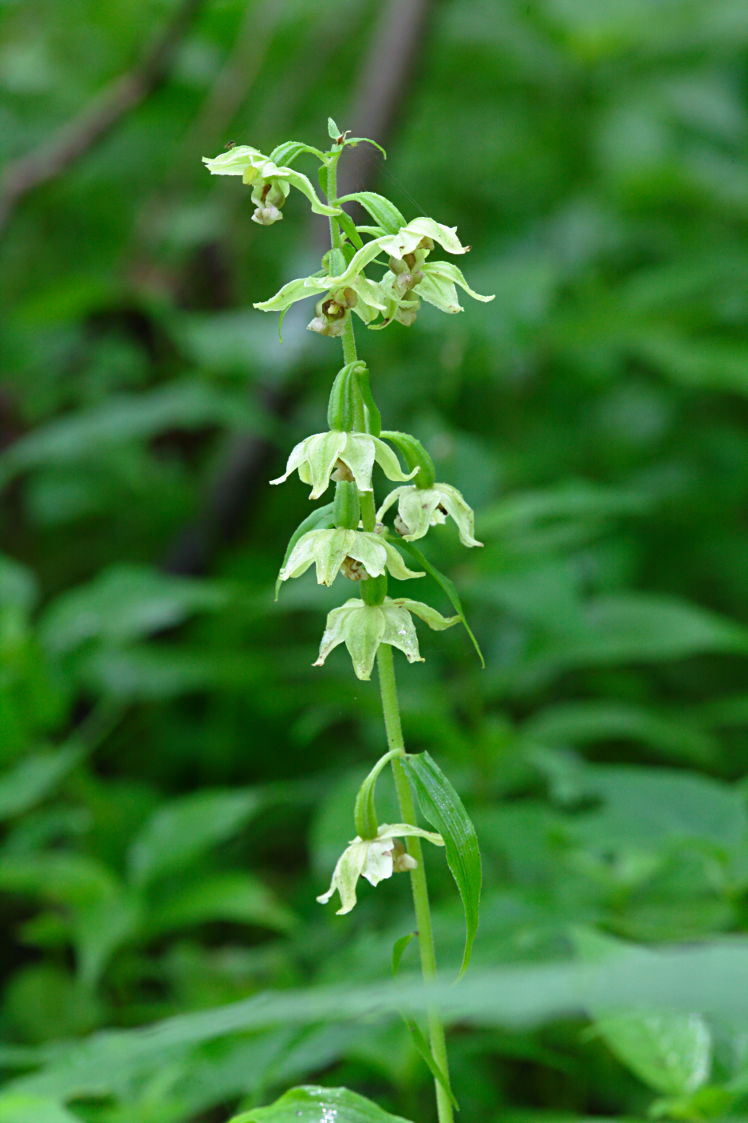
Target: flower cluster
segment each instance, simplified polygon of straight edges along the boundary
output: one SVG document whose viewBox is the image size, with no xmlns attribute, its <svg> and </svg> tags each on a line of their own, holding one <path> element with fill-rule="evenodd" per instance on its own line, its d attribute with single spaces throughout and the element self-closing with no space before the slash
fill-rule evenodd
<svg viewBox="0 0 748 1123">
<path fill-rule="evenodd" d="M 253 305 L 260 310 L 284 313 L 295 303 L 316 294 L 325 294 L 317 304 L 315 316 L 307 326 L 311 330 L 324 335 L 341 336 L 346 315 L 352 311 L 368 326 L 385 326 L 396 321 L 408 326 L 413 323 L 423 300 L 448 313 L 462 312 L 457 291 L 458 286 L 477 301 L 490 302 L 495 297 L 481 295 L 470 287 L 460 269 L 449 261 L 429 262 L 427 258 L 437 244 L 451 254 L 466 254 L 470 248 L 462 245 L 454 229 L 421 216 L 404 225 L 395 233 L 381 233 L 353 253 L 345 269 L 335 275 L 323 270 L 313 275 L 288 282 L 274 296 Z M 375 281 L 363 272 L 368 266 L 385 265 L 387 270 Z"/>
</svg>

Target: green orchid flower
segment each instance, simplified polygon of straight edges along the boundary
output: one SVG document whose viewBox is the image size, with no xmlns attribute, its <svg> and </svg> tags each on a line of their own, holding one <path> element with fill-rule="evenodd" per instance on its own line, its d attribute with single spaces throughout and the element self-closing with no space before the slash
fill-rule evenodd
<svg viewBox="0 0 748 1123">
<path fill-rule="evenodd" d="M 398 487 L 389 494 L 377 512 L 376 519 L 381 522 L 385 513 L 397 502 L 398 507 L 395 528 L 407 542 L 422 538 L 431 526 L 444 523 L 449 515 L 457 526 L 461 543 L 468 547 L 478 547 L 484 545 L 474 537 L 474 513 L 458 489 L 446 483 L 435 483 L 431 488 L 419 488 L 414 485 Z"/>
<path fill-rule="evenodd" d="M 471 289 L 460 270 L 448 263 L 427 263 L 426 259 L 437 243 L 449 253 L 464 254 L 471 248 L 462 245 L 454 229 L 422 216 L 403 226 L 398 232 L 373 238 L 355 253 L 344 270 L 336 275 L 324 272 L 289 282 L 270 298 L 253 305 L 260 310 L 284 313 L 295 303 L 314 295 L 325 294 L 308 328 L 321 334 L 334 336 L 342 333 L 345 315 L 351 310 L 368 325 L 381 314 L 386 324 L 394 319 L 407 325 L 414 321 L 421 297 L 444 311 L 462 311 L 454 285 L 461 287 L 474 298 L 483 301 L 493 300 L 494 296 L 482 296 Z M 389 271 L 377 283 L 364 275 L 364 269 L 385 254 L 389 259 Z M 414 288 L 425 282 L 424 291 L 415 294 Z"/>
<path fill-rule="evenodd" d="M 280 571 L 279 579 L 283 581 L 300 576 L 315 564 L 317 583 L 327 586 L 331 585 L 341 568 L 350 579 L 357 580 L 380 576 L 385 570 L 398 580 L 421 577 L 426 574 L 408 569 L 396 548 L 379 534 L 351 529 L 338 528 L 309 531 L 301 537 L 294 547 L 286 563 Z"/>
<path fill-rule="evenodd" d="M 357 904 L 356 883 L 362 876 L 374 887 L 397 872 L 406 872 L 417 867 L 417 863 L 396 840 L 402 837 L 419 837 L 437 846 L 444 846 L 444 840 L 439 834 L 406 824 L 379 824 L 375 838 L 361 839 L 358 835 L 353 839 L 336 863 L 329 890 L 315 899 L 325 905 L 337 890 L 340 897 L 341 906 L 335 915 L 344 915 L 350 912 Z"/>
<path fill-rule="evenodd" d="M 240 175 L 244 184 L 253 186 L 251 198 L 256 208 L 251 220 L 262 225 L 271 225 L 283 218 L 281 210 L 292 186 L 299 190 L 309 201 L 313 212 L 328 216 L 335 216 L 341 213 L 340 208 L 326 205 L 321 202 L 308 178 L 294 169 L 277 165 L 270 157 L 247 145 L 237 145 L 213 158 L 203 158 L 203 162 L 212 175 Z"/>
<path fill-rule="evenodd" d="M 352 598 L 328 614 L 326 628 L 321 641 L 318 658 L 313 665 L 321 667 L 332 650 L 343 642 L 351 657 L 355 675 L 364 682 L 370 679 L 378 647 L 383 643 L 393 646 L 402 652 L 409 662 L 422 661 L 412 615 L 417 616 L 435 630 L 443 630 L 457 623 L 461 618 L 457 616 L 447 618 L 426 604 L 405 598 L 385 598 L 381 605 L 368 605 L 358 598 Z"/>
<path fill-rule="evenodd" d="M 404 473 L 395 454 L 383 440 L 368 434 L 332 430 L 325 433 L 315 434 L 306 438 L 295 446 L 290 455 L 283 475 L 269 482 L 275 485 L 284 482 L 293 471 L 297 470 L 301 481 L 312 486 L 309 499 L 318 499 L 324 492 L 335 472 L 342 479 L 353 479 L 360 491 L 372 491 L 372 474 L 374 463 L 378 463 L 387 477 L 394 481 L 408 481 L 417 473 L 417 468 L 409 473 Z"/>
</svg>

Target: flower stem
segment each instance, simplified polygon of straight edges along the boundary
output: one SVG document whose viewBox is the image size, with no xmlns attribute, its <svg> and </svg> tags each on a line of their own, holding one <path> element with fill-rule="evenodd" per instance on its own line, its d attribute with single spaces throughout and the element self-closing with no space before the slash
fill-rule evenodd
<svg viewBox="0 0 748 1123">
<path fill-rule="evenodd" d="M 416 810 L 409 782 L 402 763 L 405 753 L 391 646 L 379 644 L 377 659 L 382 706 L 388 749 L 394 753 L 391 763 L 403 823 L 416 825 Z M 436 958 L 429 898 L 421 844 L 417 836 L 407 839 L 408 850 L 417 864 L 410 874 L 418 934 L 422 975 L 427 982 L 436 976 Z M 434 1010 L 428 1013 L 429 1036 L 432 1055 L 448 1086 L 450 1085 L 445 1034 L 441 1019 Z M 345 364 L 356 361 L 357 353 L 351 311 L 347 311 L 341 340 Z M 373 491 L 360 493 L 362 524 L 364 531 L 374 531 L 376 523 L 376 507 Z M 436 1103 L 439 1123 L 453 1123 L 452 1104 L 446 1090 L 435 1080 Z M 332 152 L 327 163 L 327 199 L 332 206 L 337 202 L 337 163 L 341 152 Z M 339 225 L 335 217 L 330 217 L 330 236 L 332 249 L 340 249 L 342 240 Z"/>
<path fill-rule="evenodd" d="M 416 824 L 416 812 L 412 792 L 401 759 L 405 753 L 391 646 L 380 644 L 377 654 L 377 660 L 382 706 L 388 749 L 398 753 L 390 760 L 403 823 Z M 436 976 L 436 958 L 429 897 L 421 843 L 417 837 L 407 839 L 408 850 L 418 865 L 410 873 L 417 926 L 422 975 L 427 982 Z M 428 1015 L 429 1035 L 433 1059 L 449 1085 L 448 1060 L 444 1027 L 438 1014 L 432 1010 Z M 435 1081 L 436 1100 L 439 1123 L 452 1123 L 453 1117 L 452 1104 L 445 1090 L 439 1082 Z"/>
</svg>

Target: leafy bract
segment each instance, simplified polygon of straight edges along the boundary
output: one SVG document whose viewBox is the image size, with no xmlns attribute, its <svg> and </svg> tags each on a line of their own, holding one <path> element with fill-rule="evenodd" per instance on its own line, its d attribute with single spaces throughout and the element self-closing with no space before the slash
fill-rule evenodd
<svg viewBox="0 0 748 1123">
<path fill-rule="evenodd" d="M 468 966 L 478 925 L 482 879 L 482 864 L 476 832 L 459 796 L 450 782 L 428 752 L 405 756 L 403 764 L 416 792 L 419 805 L 424 816 L 444 839 L 448 864 L 456 883 L 463 904 L 466 931 L 464 952 L 460 972 L 464 972 Z"/>
</svg>

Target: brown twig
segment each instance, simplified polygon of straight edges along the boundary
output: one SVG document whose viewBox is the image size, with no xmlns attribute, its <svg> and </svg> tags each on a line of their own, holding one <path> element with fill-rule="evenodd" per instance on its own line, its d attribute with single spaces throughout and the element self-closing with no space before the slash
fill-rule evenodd
<svg viewBox="0 0 748 1123">
<path fill-rule="evenodd" d="M 0 231 L 6 226 L 14 210 L 25 196 L 40 185 L 58 176 L 111 132 L 127 113 L 153 93 L 166 77 L 175 52 L 205 0 L 182 0 L 168 23 L 133 69 L 114 80 L 102 91 L 72 120 L 61 127 L 56 134 L 34 151 L 12 162 L 8 167 L 0 187 Z"/>
</svg>

